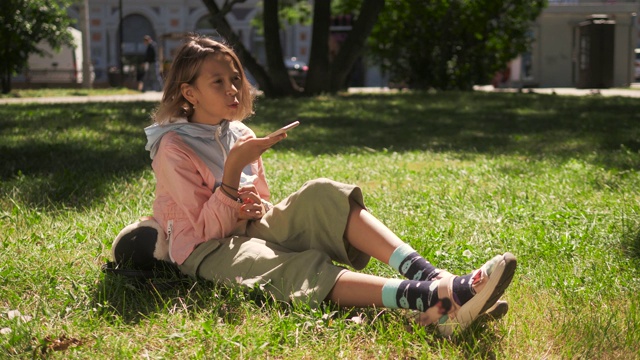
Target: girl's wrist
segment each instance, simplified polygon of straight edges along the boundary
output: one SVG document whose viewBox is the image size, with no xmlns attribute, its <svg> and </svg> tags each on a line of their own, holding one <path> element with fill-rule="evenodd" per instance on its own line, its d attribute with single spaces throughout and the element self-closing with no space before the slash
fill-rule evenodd
<svg viewBox="0 0 640 360">
<path fill-rule="evenodd" d="M 224 164 L 224 168 L 223 170 L 224 174 L 237 174 L 239 175 L 242 171 L 245 166 L 238 164 L 237 163 L 232 156 L 231 152 L 228 157 Z M 225 181 L 225 183 L 230 183 L 228 184 L 232 185 L 234 184 L 230 181 Z"/>
<path fill-rule="evenodd" d="M 220 178 L 221 187 L 225 187 L 225 190 L 229 191 L 233 194 L 237 194 L 239 187 L 240 180 L 241 176 L 241 170 L 236 172 L 229 169 L 225 165 L 224 173 L 221 179 Z"/>
<path fill-rule="evenodd" d="M 233 192 L 238 193 L 239 189 L 236 187 L 234 187 L 223 182 L 221 182 L 221 186 Z"/>
</svg>

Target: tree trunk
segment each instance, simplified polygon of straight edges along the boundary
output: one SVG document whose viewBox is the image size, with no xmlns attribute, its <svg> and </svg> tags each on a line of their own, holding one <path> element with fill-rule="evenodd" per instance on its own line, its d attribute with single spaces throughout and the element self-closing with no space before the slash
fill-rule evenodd
<svg viewBox="0 0 640 360">
<path fill-rule="evenodd" d="M 273 91 L 272 95 L 276 97 L 292 95 L 296 93 L 295 92 L 292 81 L 284 64 L 282 47 L 280 39 L 280 26 L 278 10 L 278 0 L 263 1 L 264 30 L 265 44 L 266 52 L 267 66 L 273 85 Z"/>
<path fill-rule="evenodd" d="M 317 0 L 314 2 L 313 15 L 312 42 L 311 44 L 309 68 L 304 91 L 306 95 L 314 95 L 330 91 L 329 37 L 330 13 L 330 0 Z"/>
<path fill-rule="evenodd" d="M 6 49 L 3 49 L 3 51 L 0 51 L 0 74 L 1 88 L 2 94 L 8 94 L 11 90 L 11 75 L 10 64 L 4 56 L 7 56 L 11 50 L 10 47 L 9 42 L 6 42 Z M 3 36 L 7 36 L 8 29 L 4 28 L 1 34 Z"/>
<path fill-rule="evenodd" d="M 362 54 L 366 45 L 366 41 L 371 32 L 384 5 L 385 0 L 367 0 L 362 2 L 358 18 L 353 25 L 352 29 L 331 65 L 331 76 L 330 91 L 336 92 L 342 89 L 346 86 L 347 78 L 355 63 Z"/>
<path fill-rule="evenodd" d="M 11 75 L 10 71 L 7 69 L 2 72 L 1 77 L 2 94 L 7 94 L 11 92 Z"/>
</svg>

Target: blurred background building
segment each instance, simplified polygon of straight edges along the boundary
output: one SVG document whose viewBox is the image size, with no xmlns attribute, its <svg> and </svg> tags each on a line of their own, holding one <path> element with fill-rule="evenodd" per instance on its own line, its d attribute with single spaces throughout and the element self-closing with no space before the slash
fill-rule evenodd
<svg viewBox="0 0 640 360">
<path fill-rule="evenodd" d="M 640 0 L 549 0 L 548 5 L 531 30 L 533 45 L 531 51 L 513 60 L 508 68 L 494 78 L 494 85 L 502 87 L 626 87 L 640 78 L 640 46 L 638 42 Z M 142 61 L 146 48 L 143 41 L 144 35 L 150 35 L 157 43 L 159 58 L 165 69 L 170 62 L 184 35 L 193 32 L 218 37 L 208 20 L 209 14 L 201 0 L 88 0 L 89 53 L 94 73 L 94 86 L 123 85 L 136 88 L 136 72 Z M 247 48 L 262 64 L 266 63 L 264 39 L 252 25 L 252 20 L 260 13 L 259 0 L 248 0 L 234 6 L 226 19 Z M 300 66 L 291 73 L 304 68 L 308 62 L 311 39 L 311 27 L 302 25 L 286 25 L 282 31 L 283 56 L 291 66 Z M 363 59 L 354 70 L 350 86 L 387 87 L 387 82 L 376 66 Z M 351 16 L 341 16 L 332 19 L 331 49 L 338 47 L 351 28 Z M 71 17 L 77 20 L 78 28 L 82 30 L 82 2 L 68 10 Z"/>
<path fill-rule="evenodd" d="M 624 87 L 639 79 L 636 75 L 636 66 L 640 71 L 640 64 L 636 65 L 636 48 L 640 48 L 638 41 L 639 28 L 637 15 L 640 9 L 640 0 L 548 0 L 548 6 L 537 20 L 530 33 L 534 40 L 531 53 L 523 54 L 512 62 L 507 76 L 502 78 L 498 85 L 512 87 L 578 87 L 585 88 Z"/>
</svg>

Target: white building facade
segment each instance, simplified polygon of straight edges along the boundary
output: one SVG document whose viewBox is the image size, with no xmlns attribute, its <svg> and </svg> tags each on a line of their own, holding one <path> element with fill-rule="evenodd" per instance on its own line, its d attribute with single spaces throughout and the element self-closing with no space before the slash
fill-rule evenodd
<svg viewBox="0 0 640 360">
<path fill-rule="evenodd" d="M 510 80 L 504 86 L 553 87 L 578 87 L 589 88 L 612 87 L 626 87 L 635 81 L 635 55 L 634 50 L 638 46 L 638 14 L 640 10 L 640 0 L 549 0 L 548 6 L 537 19 L 531 33 L 534 40 L 531 52 L 520 57 L 511 63 Z"/>
</svg>

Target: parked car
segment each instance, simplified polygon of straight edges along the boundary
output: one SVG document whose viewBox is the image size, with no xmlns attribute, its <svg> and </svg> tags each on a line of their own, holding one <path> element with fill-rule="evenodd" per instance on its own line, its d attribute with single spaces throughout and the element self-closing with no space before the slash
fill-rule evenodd
<svg viewBox="0 0 640 360">
<path fill-rule="evenodd" d="M 295 56 L 290 58 L 284 58 L 285 66 L 290 76 L 295 82 L 298 86 L 303 87 L 305 86 L 306 77 L 308 69 L 308 67 L 306 63 L 297 59 Z"/>
</svg>

